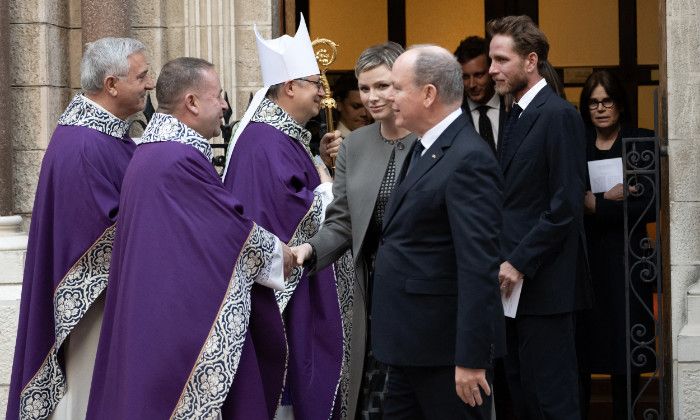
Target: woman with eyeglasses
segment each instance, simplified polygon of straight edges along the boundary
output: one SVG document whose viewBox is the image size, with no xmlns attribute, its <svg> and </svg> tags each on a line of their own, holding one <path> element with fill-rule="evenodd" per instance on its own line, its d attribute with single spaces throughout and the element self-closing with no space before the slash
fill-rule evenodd
<svg viewBox="0 0 700 420">
<path fill-rule="evenodd" d="M 298 247 L 301 255 L 313 269 L 323 267 L 333 262 L 349 249 L 353 250 L 356 278 L 354 290 L 353 323 L 350 337 L 351 357 L 344 401 L 342 405 L 345 410 L 343 419 L 382 419 L 381 404 L 387 369 L 372 357 L 369 343 L 371 295 L 375 255 L 378 247 L 384 211 L 405 159 L 417 136 L 396 125 L 389 94 L 391 90 L 391 69 L 396 59 L 404 50 L 401 46 L 390 41 L 367 49 L 360 54 L 355 67 L 361 100 L 375 122 L 355 130 L 343 141 L 337 154 L 335 178 L 333 185 L 334 199 L 326 211 L 326 218 L 319 232 L 305 244 Z"/>
<path fill-rule="evenodd" d="M 580 368 L 584 393 L 582 407 L 586 412 L 590 396 L 590 373 L 610 374 L 614 419 L 626 419 L 626 375 L 627 369 L 626 346 L 625 243 L 623 203 L 623 184 L 617 184 L 607 191 L 593 194 L 589 189 L 585 197 L 585 222 L 591 279 L 594 292 L 594 307 L 579 316 L 579 342 Z M 622 138 L 639 137 L 653 137 L 654 133 L 650 130 L 635 128 L 629 120 L 626 96 L 622 83 L 607 70 L 592 73 L 585 82 L 580 98 L 580 112 L 587 128 L 587 161 L 622 158 Z M 636 188 L 632 185 L 628 198 L 629 220 L 633 222 L 639 219 L 650 201 L 648 189 Z M 632 325 L 639 324 L 645 331 L 643 339 L 654 338 L 653 321 L 630 291 L 630 306 Z M 654 371 L 654 355 L 646 352 L 647 361 L 632 367 L 633 397 L 638 393 L 640 372 Z M 634 270 L 631 285 L 644 300 L 647 306 L 651 308 L 651 286 L 641 281 L 639 270 Z M 644 234 L 645 223 L 641 223 L 630 239 L 630 245 L 635 253 L 648 252 L 640 248 L 640 241 Z M 640 152 L 645 146 L 640 143 L 630 146 Z"/>
</svg>

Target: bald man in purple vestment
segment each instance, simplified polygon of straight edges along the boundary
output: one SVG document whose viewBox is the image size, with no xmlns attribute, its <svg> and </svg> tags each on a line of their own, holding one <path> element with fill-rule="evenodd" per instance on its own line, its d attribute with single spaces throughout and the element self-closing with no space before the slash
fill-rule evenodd
<svg viewBox="0 0 700 420">
<path fill-rule="evenodd" d="M 224 187 L 211 161 L 212 151 L 208 139 L 219 135 L 222 115 L 226 107 L 218 75 L 211 63 L 197 58 L 182 57 L 167 63 L 161 70 L 156 87 L 159 109 L 148 124 L 125 174 L 101 335 L 97 354 L 87 415 L 87 419 L 264 419 L 273 417 L 283 384 L 286 353 L 282 323 L 271 288 L 284 289 L 283 263 L 291 269 L 291 253 L 279 239 L 244 216 L 239 202 Z"/>
<path fill-rule="evenodd" d="M 102 311 L 102 297 L 106 284 L 123 175 L 136 145 L 128 136 L 127 117 L 143 109 L 147 92 L 153 88 L 153 81 L 149 76 L 144 44 L 130 38 L 104 38 L 87 45 L 81 64 L 81 81 L 83 92 L 74 97 L 59 120 L 43 160 L 33 209 L 25 267 L 18 329 L 6 419 L 84 419 Z"/>
</svg>

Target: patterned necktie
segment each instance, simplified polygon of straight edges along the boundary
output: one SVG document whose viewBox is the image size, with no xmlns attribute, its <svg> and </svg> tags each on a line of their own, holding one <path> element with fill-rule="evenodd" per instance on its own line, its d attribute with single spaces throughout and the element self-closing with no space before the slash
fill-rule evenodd
<svg viewBox="0 0 700 420">
<path fill-rule="evenodd" d="M 499 147 L 498 150 L 501 164 L 503 164 L 503 157 L 506 156 L 506 151 L 511 141 L 511 137 L 513 133 L 514 128 L 517 122 L 519 117 L 523 110 L 518 104 L 513 104 L 504 128 L 504 133 L 501 142 L 502 143 Z"/>
<path fill-rule="evenodd" d="M 477 108 L 479 115 L 479 120 L 478 124 L 480 136 L 484 139 L 491 148 L 494 153 L 496 152 L 496 146 L 494 138 L 492 124 L 486 112 L 491 108 L 486 105 L 482 105 Z"/>
</svg>

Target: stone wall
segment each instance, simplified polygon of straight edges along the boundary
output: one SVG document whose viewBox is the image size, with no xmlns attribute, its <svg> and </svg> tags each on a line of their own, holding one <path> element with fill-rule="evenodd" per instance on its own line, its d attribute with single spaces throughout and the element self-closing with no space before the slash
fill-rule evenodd
<svg viewBox="0 0 700 420">
<path fill-rule="evenodd" d="M 674 412 L 677 419 L 700 419 L 700 54 L 700 0 L 666 0 L 667 57 L 668 119 L 669 153 L 671 278 L 673 302 L 672 324 L 674 380 Z"/>
<path fill-rule="evenodd" d="M 10 69 L 11 79 L 10 109 L 14 180 L 14 214 L 23 216 L 19 227 L 17 217 L 0 218 L 0 417 L 4 416 L 14 348 L 27 235 L 41 160 L 58 118 L 73 95 L 78 92 L 80 85 L 79 67 L 82 50 L 81 15 L 81 0 L 9 0 Z M 272 0 L 151 0 L 144 2 L 130 1 L 131 36 L 140 40 L 147 46 L 154 78 L 167 60 L 181 56 L 196 56 L 213 62 L 221 76 L 223 89 L 228 92 L 235 118 L 239 118 L 245 109 L 250 93 L 258 89 L 260 84 L 257 56 L 252 28 L 255 23 L 263 35 L 270 37 L 272 16 Z"/>
</svg>

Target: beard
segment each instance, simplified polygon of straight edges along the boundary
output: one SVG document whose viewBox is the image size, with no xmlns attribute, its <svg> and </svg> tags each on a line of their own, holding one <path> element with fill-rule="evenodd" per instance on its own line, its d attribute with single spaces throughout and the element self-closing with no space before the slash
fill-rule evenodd
<svg viewBox="0 0 700 420">
<path fill-rule="evenodd" d="M 496 83 L 495 89 L 498 94 L 502 96 L 509 94 L 515 96 L 516 93 L 520 92 L 526 88 L 528 83 L 525 71 L 520 71 L 515 75 L 511 78 L 505 81 L 500 84 Z"/>
</svg>

